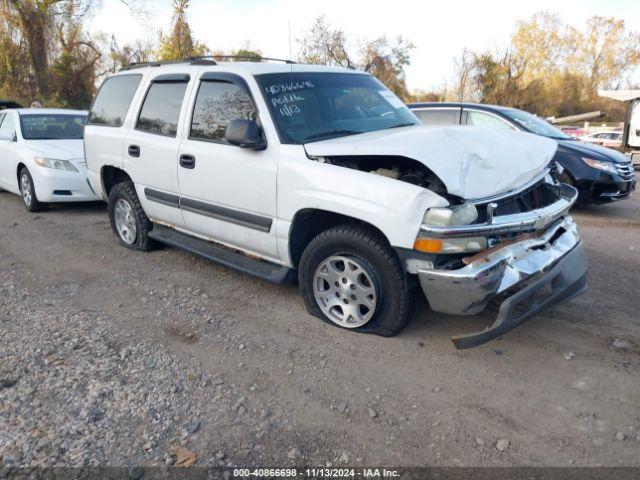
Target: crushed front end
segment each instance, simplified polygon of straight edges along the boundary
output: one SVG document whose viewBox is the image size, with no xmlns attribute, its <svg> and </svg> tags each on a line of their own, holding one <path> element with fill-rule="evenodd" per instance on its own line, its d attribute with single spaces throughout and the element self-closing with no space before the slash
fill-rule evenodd
<svg viewBox="0 0 640 480">
<path fill-rule="evenodd" d="M 495 323 L 483 331 L 457 336 L 452 339 L 457 348 L 470 348 L 495 339 L 543 310 L 572 299 L 586 289 L 587 262 L 575 222 L 567 213 L 578 197 L 578 191 L 569 185 L 557 183 L 547 170 L 523 188 L 505 195 L 473 201 L 447 209 L 434 209 L 426 213 L 415 244 L 415 251 L 427 253 L 422 258 L 407 261 L 408 272 L 417 274 L 421 286 L 433 310 L 454 315 L 468 315 L 480 313 L 492 299 L 502 301 Z"/>
</svg>

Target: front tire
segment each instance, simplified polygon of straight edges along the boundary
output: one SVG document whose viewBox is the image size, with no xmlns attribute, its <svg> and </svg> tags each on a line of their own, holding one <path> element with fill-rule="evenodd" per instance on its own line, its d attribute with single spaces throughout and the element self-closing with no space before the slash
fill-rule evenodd
<svg viewBox="0 0 640 480">
<path fill-rule="evenodd" d="M 299 288 L 307 309 L 313 315 L 332 325 L 359 332 L 388 336 L 396 335 L 406 326 L 410 315 L 410 299 L 406 275 L 395 253 L 384 237 L 371 229 L 360 225 L 346 224 L 322 232 L 311 241 L 304 251 L 299 264 Z"/>
<path fill-rule="evenodd" d="M 41 202 L 37 199 L 33 179 L 27 167 L 23 167 L 20 172 L 19 177 L 19 184 L 21 196 L 26 209 L 31 212 L 38 212 L 47 210 L 49 206 L 47 203 Z"/>
<path fill-rule="evenodd" d="M 127 248 L 140 251 L 148 251 L 152 249 L 154 245 L 153 241 L 148 237 L 148 232 L 153 228 L 152 223 L 146 215 L 141 205 L 134 186 L 132 182 L 126 181 L 115 185 L 110 191 L 108 201 L 108 211 L 110 223 L 113 231 L 120 244 Z"/>
</svg>

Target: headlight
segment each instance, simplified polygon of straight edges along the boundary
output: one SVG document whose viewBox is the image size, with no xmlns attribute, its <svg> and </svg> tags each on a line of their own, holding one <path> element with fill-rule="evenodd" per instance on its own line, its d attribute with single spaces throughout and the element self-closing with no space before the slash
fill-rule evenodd
<svg viewBox="0 0 640 480">
<path fill-rule="evenodd" d="M 487 248 L 487 239 L 484 237 L 468 237 L 466 238 L 417 238 L 414 244 L 414 249 L 421 252 L 428 253 L 454 254 L 455 253 L 472 253 L 479 252 Z"/>
<path fill-rule="evenodd" d="M 79 172 L 76 168 L 71 162 L 64 160 L 55 159 L 42 157 L 34 157 L 34 161 L 39 165 L 46 168 L 70 171 L 75 172 Z"/>
<path fill-rule="evenodd" d="M 580 158 L 588 165 L 594 168 L 616 174 L 617 172 L 614 162 L 605 162 L 584 157 Z"/>
<path fill-rule="evenodd" d="M 466 225 L 473 223 L 478 217 L 478 211 L 474 204 L 467 203 L 460 206 L 449 208 L 439 207 L 431 208 L 424 214 L 423 223 L 436 226 L 443 226 Z"/>
</svg>

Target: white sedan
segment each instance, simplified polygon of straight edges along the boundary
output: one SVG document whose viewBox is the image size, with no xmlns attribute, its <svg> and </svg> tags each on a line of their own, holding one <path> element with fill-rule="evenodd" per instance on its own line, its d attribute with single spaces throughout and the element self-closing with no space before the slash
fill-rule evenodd
<svg viewBox="0 0 640 480">
<path fill-rule="evenodd" d="M 84 111 L 49 109 L 8 109 L 0 112 L 0 188 L 21 196 L 27 209 L 32 212 L 45 210 L 50 202 L 68 202 L 100 200 L 87 181 L 83 142 L 83 132 L 88 113 Z"/>
<path fill-rule="evenodd" d="M 613 148 L 617 148 L 621 146 L 623 134 L 618 132 L 597 132 L 585 136 L 579 137 L 579 140 L 586 142 L 595 144 L 606 147 Z"/>
</svg>

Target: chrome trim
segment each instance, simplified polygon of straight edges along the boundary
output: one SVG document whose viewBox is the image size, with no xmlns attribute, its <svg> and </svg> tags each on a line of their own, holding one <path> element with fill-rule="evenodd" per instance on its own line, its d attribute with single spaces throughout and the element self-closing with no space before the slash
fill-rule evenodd
<svg viewBox="0 0 640 480">
<path fill-rule="evenodd" d="M 579 244 L 580 240 L 576 225 L 572 217 L 566 217 L 539 236 L 520 241 L 491 252 L 467 265 L 457 270 L 427 269 L 418 269 L 418 276 L 423 290 L 433 310 L 450 314 L 469 315 L 479 313 L 495 295 L 505 292 L 528 279 L 549 269 Z"/>
<path fill-rule="evenodd" d="M 566 184 L 559 184 L 561 198 L 552 204 L 542 208 L 522 213 L 493 217 L 492 221 L 482 224 L 476 224 L 457 226 L 435 226 L 423 224 L 421 225 L 418 237 L 424 236 L 434 238 L 481 235 L 538 230 L 544 229 L 561 217 L 565 215 L 578 198 L 578 190 Z"/>
</svg>

